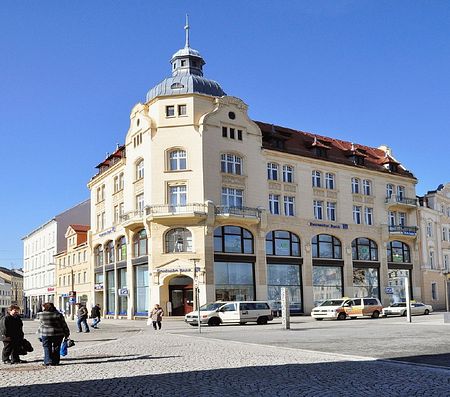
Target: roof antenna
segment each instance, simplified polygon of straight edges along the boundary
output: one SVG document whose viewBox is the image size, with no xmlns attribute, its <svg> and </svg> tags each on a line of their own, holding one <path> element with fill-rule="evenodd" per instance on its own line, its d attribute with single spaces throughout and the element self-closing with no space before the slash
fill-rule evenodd
<svg viewBox="0 0 450 397">
<path fill-rule="evenodd" d="M 186 35 L 185 48 L 188 48 L 189 46 L 189 18 L 187 13 L 186 16 L 186 23 L 184 28 L 186 32 L 185 33 Z"/>
</svg>

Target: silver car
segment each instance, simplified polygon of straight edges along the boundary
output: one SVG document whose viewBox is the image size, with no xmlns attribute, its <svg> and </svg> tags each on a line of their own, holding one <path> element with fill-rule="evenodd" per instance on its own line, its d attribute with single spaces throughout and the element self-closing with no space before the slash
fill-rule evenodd
<svg viewBox="0 0 450 397">
<path fill-rule="evenodd" d="M 383 308 L 382 313 L 383 316 L 386 317 L 389 315 L 393 315 L 406 316 L 407 312 L 406 303 L 404 302 L 398 302 L 390 305 L 389 307 Z M 413 302 L 415 303 L 411 303 L 411 315 L 426 315 L 430 314 L 433 310 L 433 306 L 417 302 Z"/>
</svg>

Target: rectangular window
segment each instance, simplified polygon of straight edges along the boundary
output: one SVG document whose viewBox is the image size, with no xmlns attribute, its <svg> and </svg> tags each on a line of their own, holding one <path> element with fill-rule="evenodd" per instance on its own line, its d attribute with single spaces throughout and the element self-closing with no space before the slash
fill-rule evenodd
<svg viewBox="0 0 450 397">
<path fill-rule="evenodd" d="M 229 130 L 230 134 L 230 139 L 235 139 L 235 130 L 234 128 L 230 128 Z"/>
<path fill-rule="evenodd" d="M 314 200 L 313 202 L 314 214 L 314 218 L 317 220 L 322 220 L 323 218 L 323 201 Z"/>
<path fill-rule="evenodd" d="M 221 262 L 214 262 L 214 279 L 216 295 L 216 300 L 225 301 L 239 301 L 254 300 L 255 298 L 254 285 L 254 278 L 253 263 Z"/>
<path fill-rule="evenodd" d="M 301 267 L 298 265 L 278 263 L 280 264 L 267 264 L 267 274 L 268 300 L 278 302 L 281 300 L 281 288 L 283 287 L 287 288 L 289 295 L 289 305 L 291 314 L 297 314 L 302 312 L 301 275 Z"/>
<path fill-rule="evenodd" d="M 386 198 L 390 199 L 394 191 L 394 186 L 391 184 L 387 184 L 386 187 Z"/>
<path fill-rule="evenodd" d="M 396 224 L 396 212 L 394 211 L 390 211 L 389 210 L 388 217 L 389 226 L 395 226 Z"/>
<path fill-rule="evenodd" d="M 427 224 L 427 233 L 426 231 L 427 237 L 432 237 L 432 224 L 433 223 L 429 222 Z"/>
<path fill-rule="evenodd" d="M 187 186 L 185 185 L 178 185 L 174 186 L 169 186 L 169 203 L 170 205 L 175 207 L 175 209 L 179 207 L 183 207 L 186 206 L 187 202 Z"/>
<path fill-rule="evenodd" d="M 142 212 L 144 209 L 144 194 L 142 193 L 136 196 L 136 210 L 140 212 Z"/>
<path fill-rule="evenodd" d="M 148 315 L 149 305 L 149 282 L 148 265 L 143 265 L 139 266 L 135 266 L 135 286 L 136 284 L 135 301 L 136 313 L 134 314 L 141 315 Z"/>
<path fill-rule="evenodd" d="M 379 270 L 376 268 L 353 268 L 353 277 L 354 297 L 376 297 L 380 298 L 379 277 Z"/>
<path fill-rule="evenodd" d="M 119 223 L 120 219 L 119 216 L 120 218 L 119 211 L 119 206 L 117 205 L 115 206 L 114 207 L 114 224 L 115 224 Z"/>
<path fill-rule="evenodd" d="M 289 196 L 284 196 L 284 212 L 285 216 L 295 216 L 295 197 Z"/>
<path fill-rule="evenodd" d="M 342 268 L 335 266 L 313 266 L 313 297 L 315 306 L 327 299 L 338 299 L 342 297 L 343 293 L 343 285 Z"/>
<path fill-rule="evenodd" d="M 107 282 L 106 291 L 106 313 L 109 314 L 114 314 L 115 312 L 115 285 L 114 270 L 111 270 L 106 272 L 106 284 Z"/>
<path fill-rule="evenodd" d="M 434 282 L 431 283 L 431 288 L 432 300 L 437 300 L 438 298 L 437 284 Z"/>
<path fill-rule="evenodd" d="M 352 193 L 355 194 L 359 194 L 360 192 L 360 182 L 359 178 L 352 178 Z"/>
<path fill-rule="evenodd" d="M 406 213 L 402 212 L 399 212 L 398 215 L 399 225 L 402 226 L 406 226 Z"/>
<path fill-rule="evenodd" d="M 368 225 L 373 225 L 373 208 L 367 207 L 365 209 L 365 224 Z"/>
<path fill-rule="evenodd" d="M 274 163 L 268 163 L 267 166 L 267 172 L 268 180 L 278 180 L 278 165 Z"/>
<path fill-rule="evenodd" d="M 279 195 L 269 194 L 269 209 L 271 214 L 279 215 L 280 214 L 279 207 Z"/>
<path fill-rule="evenodd" d="M 222 137 L 227 138 L 228 136 L 227 127 L 222 127 Z"/>
<path fill-rule="evenodd" d="M 336 203 L 334 202 L 327 202 L 327 219 L 330 221 L 336 221 Z"/>
<path fill-rule="evenodd" d="M 283 165 L 283 182 L 289 183 L 293 183 L 293 167 L 288 165 Z"/>
<path fill-rule="evenodd" d="M 237 130 L 237 139 L 241 141 L 242 141 L 242 130 Z"/>
<path fill-rule="evenodd" d="M 172 105 L 168 106 L 166 106 L 166 117 L 174 117 L 175 115 L 175 107 Z"/>
<path fill-rule="evenodd" d="M 435 268 L 434 257 L 434 253 L 435 252 L 431 251 L 429 253 L 429 261 L 430 269 L 434 269 Z"/>
<path fill-rule="evenodd" d="M 329 189 L 333 190 L 335 187 L 335 175 L 331 173 L 326 173 L 325 177 L 326 187 L 328 189 Z"/>
<path fill-rule="evenodd" d="M 443 227 L 442 230 L 442 240 L 445 241 L 447 240 L 447 232 L 445 227 Z"/>
<path fill-rule="evenodd" d="M 405 187 L 401 186 L 397 186 L 397 199 L 398 201 L 402 201 L 405 197 Z"/>
<path fill-rule="evenodd" d="M 353 206 L 353 220 L 355 224 L 361 224 L 361 206 Z"/>
<path fill-rule="evenodd" d="M 178 114 L 179 116 L 183 116 L 187 115 L 187 106 L 184 104 L 180 105 L 178 105 Z"/>
<path fill-rule="evenodd" d="M 226 187 L 222 188 L 221 200 L 221 204 L 224 206 L 231 207 L 243 207 L 243 190 L 241 189 L 229 188 Z"/>
<path fill-rule="evenodd" d="M 312 187 L 315 187 L 320 188 L 321 186 L 321 172 L 319 171 L 312 171 Z"/>
<path fill-rule="evenodd" d="M 449 267 L 449 255 L 444 255 L 444 270 L 448 270 L 446 271 L 450 270 Z"/>
<path fill-rule="evenodd" d="M 363 194 L 366 195 L 371 195 L 372 193 L 371 181 L 369 180 L 364 179 L 363 182 Z"/>
</svg>

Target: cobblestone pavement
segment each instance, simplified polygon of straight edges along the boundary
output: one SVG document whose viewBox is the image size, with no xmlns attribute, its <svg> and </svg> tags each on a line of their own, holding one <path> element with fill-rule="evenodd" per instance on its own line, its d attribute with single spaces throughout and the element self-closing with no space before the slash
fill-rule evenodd
<svg viewBox="0 0 450 397">
<path fill-rule="evenodd" d="M 195 334 L 185 335 L 174 332 L 185 327 L 182 323 L 172 326 L 167 320 L 162 331 L 154 331 L 141 322 L 104 321 L 100 330 L 86 334 L 72 334 L 77 343 L 58 367 L 41 367 L 42 350 L 34 338 L 35 322 L 25 322 L 26 336 L 34 345 L 36 351 L 27 356 L 28 364 L 0 366 L 0 397 L 82 396 L 327 396 L 450 396 L 450 371 L 446 369 L 382 361 L 369 358 L 235 341 L 214 339 Z M 241 327 L 241 333 L 254 333 L 255 327 Z"/>
</svg>

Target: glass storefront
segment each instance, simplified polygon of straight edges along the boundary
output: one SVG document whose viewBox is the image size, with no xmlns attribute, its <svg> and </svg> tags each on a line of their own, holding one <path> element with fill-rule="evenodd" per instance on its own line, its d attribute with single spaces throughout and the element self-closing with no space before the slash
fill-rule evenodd
<svg viewBox="0 0 450 397">
<path fill-rule="evenodd" d="M 278 303 L 281 299 L 281 288 L 286 287 L 288 291 L 290 303 L 290 312 L 293 314 L 303 312 L 301 288 L 301 265 L 285 264 L 280 263 L 278 264 L 267 264 L 268 299 L 274 303 L 275 307 L 278 307 Z"/>
<path fill-rule="evenodd" d="M 314 305 L 316 306 L 327 299 L 332 299 L 341 298 L 343 294 L 343 282 L 342 267 L 336 266 L 313 266 L 313 293 Z"/>
<path fill-rule="evenodd" d="M 379 272 L 378 268 L 353 268 L 353 277 L 354 297 L 372 297 L 381 298 L 380 294 L 379 281 Z"/>
<path fill-rule="evenodd" d="M 406 301 L 405 278 L 408 278 L 410 282 L 411 287 L 411 275 L 409 270 L 405 269 L 389 269 L 388 274 L 388 286 L 392 287 L 393 293 L 390 297 L 391 303 L 398 302 Z M 412 299 L 412 294 L 410 294 L 410 295 Z"/>
<path fill-rule="evenodd" d="M 216 300 L 228 301 L 243 300 L 255 300 L 254 283 L 253 263 L 227 262 L 214 262 L 214 272 L 216 295 Z"/>
<path fill-rule="evenodd" d="M 115 283 L 114 270 L 111 270 L 106 272 L 107 289 L 106 304 L 106 313 L 109 314 L 115 314 Z"/>
<path fill-rule="evenodd" d="M 143 315 L 147 316 L 149 308 L 149 280 L 148 265 L 135 266 L 135 284 L 136 288 L 135 295 L 135 315 Z"/>
<path fill-rule="evenodd" d="M 127 288 L 127 269 L 125 268 L 120 268 L 122 269 L 118 269 L 118 288 L 121 289 Z M 118 301 L 118 313 L 121 315 L 126 315 L 127 313 L 127 309 L 128 297 L 126 296 L 120 296 L 119 294 Z"/>
</svg>

